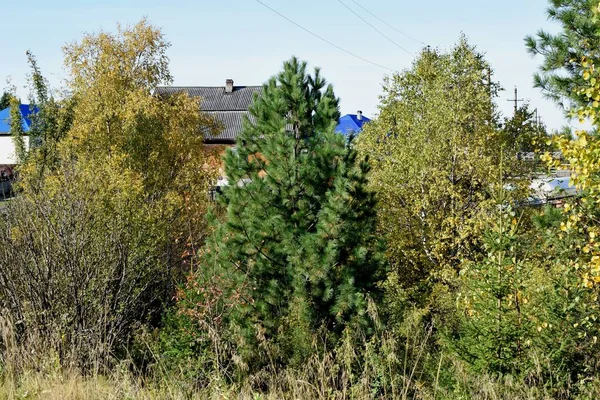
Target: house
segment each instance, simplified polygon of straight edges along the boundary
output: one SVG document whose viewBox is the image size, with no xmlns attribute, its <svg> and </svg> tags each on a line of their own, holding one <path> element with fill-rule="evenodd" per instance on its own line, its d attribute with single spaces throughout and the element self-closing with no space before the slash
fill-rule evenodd
<svg viewBox="0 0 600 400">
<path fill-rule="evenodd" d="M 224 86 L 165 86 L 157 87 L 154 93 L 161 97 L 183 92 L 192 97 L 197 97 L 201 99 L 200 107 L 202 111 L 211 115 L 223 125 L 223 130 L 218 136 L 206 135 L 205 142 L 207 146 L 226 145 L 235 145 L 236 139 L 242 130 L 242 123 L 244 116 L 250 116 L 248 109 L 254 100 L 254 96 L 262 94 L 262 86 L 235 86 L 233 79 L 227 79 Z M 335 131 L 348 136 L 351 132 L 358 133 L 362 130 L 363 124 L 371 120 L 358 111 L 357 114 L 348 114 L 340 118 Z"/>
<path fill-rule="evenodd" d="M 227 79 L 224 86 L 160 86 L 155 89 L 154 94 L 160 97 L 166 97 L 178 93 L 186 93 L 191 97 L 200 97 L 200 109 L 222 124 L 223 129 L 221 133 L 215 136 L 208 134 L 203 138 L 207 147 L 216 147 L 235 146 L 237 138 L 242 131 L 244 117 L 247 116 L 253 120 L 248 110 L 255 97 L 262 94 L 263 86 L 235 86 L 233 79 Z M 359 110 L 358 114 L 350 114 L 341 118 L 337 127 L 336 131 L 346 135 L 351 131 L 360 132 L 364 123 L 371 120 L 363 116 Z M 211 190 L 210 195 L 212 199 L 221 187 L 228 185 L 227 179 L 222 176 Z"/>
<path fill-rule="evenodd" d="M 222 124 L 224 130 L 218 135 L 214 136 L 209 134 L 205 138 L 205 142 L 207 146 L 223 145 L 234 145 L 237 137 L 242 132 L 242 122 L 245 116 L 249 116 L 248 109 L 254 99 L 255 94 L 259 95 L 262 91 L 262 86 L 234 86 L 234 81 L 228 78 L 224 86 L 209 87 L 207 86 L 178 86 L 160 87 L 156 88 L 155 93 L 159 96 L 168 96 L 177 93 L 185 92 L 192 97 L 199 97 L 201 101 L 200 107 L 202 111 L 214 117 L 214 119 Z"/>
<path fill-rule="evenodd" d="M 0 111 L 0 165 L 13 165 L 16 163 L 14 143 L 10 134 L 10 107 Z M 32 123 L 30 116 L 38 111 L 36 108 L 32 109 L 28 104 L 20 104 L 20 112 L 22 116 L 22 122 L 21 120 L 23 131 L 26 133 L 30 131 Z M 26 147 L 28 144 L 27 138 L 25 141 Z"/>
<path fill-rule="evenodd" d="M 346 136 L 353 134 L 357 134 L 361 132 L 364 124 L 372 120 L 362 115 L 362 111 L 357 111 L 357 114 L 348 114 L 341 117 L 338 124 L 335 129 L 336 132 Z"/>
<path fill-rule="evenodd" d="M 529 205 L 540 205 L 549 204 L 557 206 L 561 206 L 566 199 L 577 196 L 579 193 L 577 189 L 571 181 L 570 176 L 559 176 L 557 177 L 539 177 L 531 181 L 530 187 L 532 194 L 529 200 Z"/>
</svg>

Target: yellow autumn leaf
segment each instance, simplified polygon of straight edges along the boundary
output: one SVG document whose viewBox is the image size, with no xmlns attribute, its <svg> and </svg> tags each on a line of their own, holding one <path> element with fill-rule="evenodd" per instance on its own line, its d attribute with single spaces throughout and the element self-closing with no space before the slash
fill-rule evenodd
<svg viewBox="0 0 600 400">
<path fill-rule="evenodd" d="M 586 246 L 583 248 L 583 252 L 587 254 L 588 253 L 590 253 L 590 249 L 589 246 Z"/>
</svg>

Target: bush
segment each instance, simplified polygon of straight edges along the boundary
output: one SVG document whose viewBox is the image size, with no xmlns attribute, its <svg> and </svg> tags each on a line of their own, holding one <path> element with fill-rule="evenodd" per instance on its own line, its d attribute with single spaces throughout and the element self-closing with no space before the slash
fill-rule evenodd
<svg viewBox="0 0 600 400">
<path fill-rule="evenodd" d="M 7 206 L 6 217 L 0 220 L 0 236 L 4 238 L 0 253 L 0 306 L 4 309 L 3 315 L 16 325 L 20 345 L 43 356 L 55 350 L 61 361 L 85 367 L 93 360 L 105 360 L 127 344 L 132 330 L 138 325 L 158 316 L 170 292 L 170 278 L 167 266 L 167 240 L 163 226 L 167 223 L 161 211 L 148 202 L 139 180 L 135 175 L 119 171 L 110 164 L 86 164 L 80 161 L 62 168 L 61 173 L 48 178 L 41 190 L 23 192 Z"/>
</svg>

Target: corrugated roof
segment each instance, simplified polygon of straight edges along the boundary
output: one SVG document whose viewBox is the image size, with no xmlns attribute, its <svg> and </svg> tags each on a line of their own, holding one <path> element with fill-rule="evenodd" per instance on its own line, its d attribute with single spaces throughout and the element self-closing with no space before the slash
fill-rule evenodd
<svg viewBox="0 0 600 400">
<path fill-rule="evenodd" d="M 248 111 L 249 106 L 253 103 L 255 93 L 262 94 L 262 86 L 234 86 L 232 93 L 226 93 L 225 86 L 215 87 L 185 86 L 171 86 L 169 87 L 157 87 L 154 93 L 160 96 L 167 96 L 182 92 L 186 93 L 192 97 L 199 97 L 201 100 L 200 107 L 202 111 L 212 116 L 223 125 L 223 130 L 219 135 L 215 136 L 206 133 L 205 143 L 235 143 L 236 138 L 242 132 L 242 122 L 245 114 L 252 119 Z"/>
<path fill-rule="evenodd" d="M 216 121 L 220 122 L 223 126 L 223 130 L 219 135 L 215 136 L 207 133 L 204 140 L 208 143 L 214 143 L 218 142 L 229 143 L 235 142 L 236 138 L 242 131 L 244 116 L 248 116 L 252 122 L 255 119 L 246 111 L 214 111 L 207 113 L 214 117 Z"/>
<path fill-rule="evenodd" d="M 247 110 L 254 100 L 255 93 L 259 95 L 262 93 L 262 86 L 233 86 L 233 93 L 226 93 L 225 86 L 213 87 L 187 86 L 156 87 L 155 93 L 159 96 L 168 96 L 183 92 L 193 97 L 199 97 L 201 101 L 200 107 L 202 111 L 212 116 L 223 125 L 223 130 L 220 134 L 215 136 L 205 131 L 205 142 L 209 144 L 214 143 L 235 143 L 237 136 L 241 133 L 243 126 L 243 119 L 246 114 L 253 123 L 254 119 Z M 341 118 L 336 129 L 339 133 L 347 134 L 351 131 L 360 132 L 363 124 L 371 120 L 364 116 L 360 119 L 354 114 L 350 114 Z M 287 131 L 292 131 L 292 126 L 286 126 Z"/>
<path fill-rule="evenodd" d="M 255 92 L 259 94 L 262 92 L 262 86 L 234 86 L 232 93 L 226 93 L 224 86 L 218 87 L 198 87 L 194 86 L 186 87 L 181 87 L 174 86 L 170 87 L 157 87 L 155 93 L 160 96 L 165 95 L 171 95 L 177 93 L 184 92 L 193 97 L 201 97 L 201 109 L 206 112 L 211 111 L 243 111 L 248 110 L 248 108 L 253 101 Z"/>
</svg>

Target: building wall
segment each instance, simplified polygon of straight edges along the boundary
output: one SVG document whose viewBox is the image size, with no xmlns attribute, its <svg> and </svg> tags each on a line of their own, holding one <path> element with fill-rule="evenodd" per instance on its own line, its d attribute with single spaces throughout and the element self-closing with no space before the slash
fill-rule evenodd
<svg viewBox="0 0 600 400">
<path fill-rule="evenodd" d="M 235 144 L 205 144 L 205 147 L 211 156 L 215 159 L 218 164 L 218 171 L 219 177 L 224 177 L 224 166 L 222 160 L 223 155 L 228 148 L 235 148 Z"/>
<path fill-rule="evenodd" d="M 11 136 L 0 136 L 0 164 L 15 164 L 14 151 L 14 147 Z"/>
<path fill-rule="evenodd" d="M 16 163 L 15 154 L 15 150 L 13 142 L 12 137 L 8 135 L 0 135 L 0 165 L 13 165 Z M 26 138 L 25 141 L 26 147 L 28 144 L 28 138 Z"/>
</svg>

